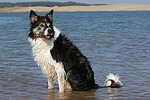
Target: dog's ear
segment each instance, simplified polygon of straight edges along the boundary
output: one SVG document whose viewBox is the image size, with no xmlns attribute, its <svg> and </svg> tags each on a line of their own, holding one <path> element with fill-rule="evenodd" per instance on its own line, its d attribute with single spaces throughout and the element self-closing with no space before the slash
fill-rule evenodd
<svg viewBox="0 0 150 100">
<path fill-rule="evenodd" d="M 30 12 L 30 17 L 29 15 L 31 22 L 32 23 L 33 23 L 37 21 L 38 20 L 38 16 L 32 9 Z"/>
<path fill-rule="evenodd" d="M 46 13 L 46 17 L 51 21 L 53 21 L 53 8 L 47 15 Z"/>
</svg>

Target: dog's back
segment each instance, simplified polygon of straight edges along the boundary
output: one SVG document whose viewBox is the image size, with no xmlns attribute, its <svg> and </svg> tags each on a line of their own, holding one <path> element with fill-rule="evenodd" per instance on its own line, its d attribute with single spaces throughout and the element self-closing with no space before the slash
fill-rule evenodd
<svg viewBox="0 0 150 100">
<path fill-rule="evenodd" d="M 91 67 L 89 62 L 86 57 L 82 54 L 76 46 L 72 44 L 73 43 L 64 36 L 60 35 L 54 42 L 54 46 L 52 50 L 51 49 L 51 54 L 53 57 L 57 62 L 61 62 L 63 63 L 67 78 L 71 85 L 73 90 L 87 90 L 94 89 L 95 86 L 94 73 Z"/>
</svg>

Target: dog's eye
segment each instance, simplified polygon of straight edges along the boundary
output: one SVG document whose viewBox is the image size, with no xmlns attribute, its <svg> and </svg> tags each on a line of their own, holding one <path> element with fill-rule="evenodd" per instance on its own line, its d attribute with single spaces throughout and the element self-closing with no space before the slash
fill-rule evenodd
<svg viewBox="0 0 150 100">
<path fill-rule="evenodd" d="M 42 27 L 44 27 L 44 24 L 39 25 Z"/>
</svg>

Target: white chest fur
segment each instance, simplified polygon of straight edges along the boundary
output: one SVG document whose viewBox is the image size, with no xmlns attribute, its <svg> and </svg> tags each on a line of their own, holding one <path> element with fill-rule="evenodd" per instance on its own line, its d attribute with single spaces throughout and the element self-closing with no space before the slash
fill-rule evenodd
<svg viewBox="0 0 150 100">
<path fill-rule="evenodd" d="M 30 42 L 32 46 L 32 50 L 34 58 L 34 59 L 38 64 L 41 68 L 43 72 L 43 74 L 44 74 L 49 77 L 57 78 L 57 75 L 55 69 L 56 62 L 52 57 L 50 51 L 51 48 L 52 50 L 53 46 L 53 42 L 45 39 L 39 38 L 35 39 L 29 39 Z"/>
<path fill-rule="evenodd" d="M 41 68 L 44 75 L 46 75 L 48 78 L 48 88 L 53 88 L 54 86 L 54 80 L 58 80 L 59 88 L 59 92 L 64 92 L 64 90 L 65 88 L 70 89 L 72 89 L 70 84 L 67 80 L 66 74 L 62 62 L 56 62 L 52 57 L 50 51 L 53 47 L 54 43 L 53 45 L 53 40 L 50 40 L 42 38 L 33 39 L 29 38 L 30 43 L 31 43 L 33 55 L 34 57 L 34 59 L 38 64 Z M 56 40 L 60 33 L 60 31 L 56 28 L 54 27 L 55 34 L 54 39 L 55 40 Z"/>
</svg>

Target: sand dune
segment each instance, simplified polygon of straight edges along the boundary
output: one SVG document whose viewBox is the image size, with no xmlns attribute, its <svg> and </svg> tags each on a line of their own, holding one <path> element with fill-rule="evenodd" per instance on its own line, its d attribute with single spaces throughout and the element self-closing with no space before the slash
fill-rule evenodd
<svg viewBox="0 0 150 100">
<path fill-rule="evenodd" d="M 51 8 L 52 9 L 53 9 L 57 12 L 76 12 L 91 11 L 150 11 L 150 5 L 136 4 L 120 4 L 116 5 L 101 5 L 97 6 L 93 5 L 94 6 L 90 5 L 92 6 L 69 6 L 57 7 L 59 6 L 51 7 L 43 7 L 39 6 L 35 7 L 14 7 L 6 8 L 8 7 L 2 8 L 0 8 L 0 12 L 29 12 L 30 10 L 34 10 L 38 12 L 49 12 Z"/>
</svg>

